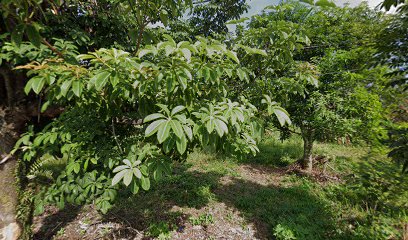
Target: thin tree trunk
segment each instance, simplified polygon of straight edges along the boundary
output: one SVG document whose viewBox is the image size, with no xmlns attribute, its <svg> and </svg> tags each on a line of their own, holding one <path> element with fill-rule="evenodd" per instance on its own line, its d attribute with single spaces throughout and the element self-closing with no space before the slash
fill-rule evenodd
<svg viewBox="0 0 408 240">
<path fill-rule="evenodd" d="M 313 150 L 314 134 L 314 130 L 310 128 L 303 128 L 301 129 L 302 133 L 302 137 L 304 142 L 304 148 L 302 160 L 301 159 L 302 168 L 310 172 L 313 168 L 313 159 L 312 154 Z"/>
</svg>

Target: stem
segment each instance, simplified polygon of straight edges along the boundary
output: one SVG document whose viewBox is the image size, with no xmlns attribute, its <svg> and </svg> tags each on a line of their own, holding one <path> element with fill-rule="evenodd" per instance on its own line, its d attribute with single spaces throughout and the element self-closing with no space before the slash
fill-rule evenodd
<svg viewBox="0 0 408 240">
<path fill-rule="evenodd" d="M 143 34 L 145 27 L 146 26 L 144 22 L 143 23 L 139 31 L 139 33 L 137 41 L 136 51 L 135 52 L 137 53 L 140 47 L 141 42 L 143 35 Z"/>
<path fill-rule="evenodd" d="M 114 121 L 112 117 L 112 130 L 115 141 L 118 147 L 121 154 L 123 154 L 123 152 L 120 144 L 117 138 L 115 131 Z"/>
</svg>

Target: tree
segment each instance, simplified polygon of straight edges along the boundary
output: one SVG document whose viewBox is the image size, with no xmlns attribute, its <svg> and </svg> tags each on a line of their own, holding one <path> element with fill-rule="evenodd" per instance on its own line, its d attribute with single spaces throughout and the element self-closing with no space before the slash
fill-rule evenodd
<svg viewBox="0 0 408 240">
<path fill-rule="evenodd" d="M 385 69 L 381 67 L 371 69 L 364 63 L 366 59 L 370 59 L 375 51 L 370 45 L 374 40 L 373 32 L 378 32 L 382 25 L 381 14 L 375 12 L 364 5 L 354 8 L 342 8 L 330 6 L 309 6 L 297 3 L 290 3 L 267 7 L 263 14 L 253 17 L 239 39 L 242 45 L 264 49 L 268 55 L 261 58 L 247 60 L 246 65 L 260 77 L 253 86 L 245 85 L 239 90 L 248 89 L 248 94 L 255 98 L 261 92 L 275 97 L 288 112 L 294 126 L 300 130 L 274 124 L 281 129 L 283 138 L 291 133 L 297 133 L 301 135 L 304 141 L 304 154 L 301 161 L 304 168 L 311 170 L 313 162 L 312 153 L 314 141 L 319 140 L 331 141 L 341 137 L 374 141 L 378 134 L 354 134 L 359 128 L 370 126 L 364 132 L 382 133 L 381 122 L 385 119 L 383 107 L 376 89 L 384 87 L 384 80 L 381 76 Z M 369 99 L 362 98 L 363 94 L 369 94 Z M 365 87 L 369 84 L 376 87 L 371 88 Z M 381 77 L 377 79 L 372 76 Z"/>
<path fill-rule="evenodd" d="M 190 11 L 185 17 L 187 19 L 180 19 L 170 23 L 171 35 L 178 33 L 184 36 L 184 40 L 189 38 L 193 39 L 197 36 L 202 35 L 200 36 L 222 37 L 228 32 L 227 23 L 228 21 L 238 19 L 244 13 L 248 11 L 249 7 L 245 0 L 201 0 L 193 2 L 194 4 Z"/>
<path fill-rule="evenodd" d="M 11 171 L 6 175 L 13 179 L 15 164 L 9 153 L 17 138 L 29 122 L 35 122 L 36 130 L 41 129 L 47 122 L 61 114 L 68 106 L 69 101 L 56 101 L 43 112 L 37 107 L 44 102 L 44 96 L 31 93 L 27 95 L 24 92 L 24 88 L 29 79 L 26 75 L 27 69 L 16 69 L 17 66 L 35 62 L 43 63 L 46 59 L 51 59 L 58 57 L 59 61 L 66 61 L 72 64 L 78 64 L 75 57 L 79 52 L 84 53 L 103 47 L 125 49 L 135 53 L 139 47 L 144 45 L 143 41 L 149 42 L 149 32 L 148 25 L 156 22 L 179 17 L 191 3 L 191 1 L 146 1 L 145 3 L 138 1 L 136 6 L 130 1 L 107 1 L 103 0 L 95 1 L 35 1 L 19 0 L 17 1 L 1 1 L 0 6 L 1 11 L 0 26 L 0 155 L 0 164 L 7 164 L 1 171 Z M 27 185 L 30 183 L 24 175 L 24 164 L 18 164 L 18 184 L 20 202 L 17 216 L 22 225 L 29 226 L 32 219 L 31 203 L 32 193 Z M 29 229 L 25 229 L 22 239 L 29 237 Z M 35 89 L 39 88 L 43 82 L 39 82 Z M 13 198 L 13 192 L 6 191 Z"/>
</svg>

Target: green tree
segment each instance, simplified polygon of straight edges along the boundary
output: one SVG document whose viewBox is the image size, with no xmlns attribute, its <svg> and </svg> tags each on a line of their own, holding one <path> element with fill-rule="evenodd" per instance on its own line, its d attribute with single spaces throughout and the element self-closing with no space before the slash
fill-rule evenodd
<svg viewBox="0 0 408 240">
<path fill-rule="evenodd" d="M 375 51 L 371 44 L 374 40 L 374 35 L 383 25 L 382 15 L 370 9 L 365 4 L 355 8 L 342 8 L 330 6 L 310 6 L 293 2 L 265 8 L 264 14 L 253 17 L 248 25 L 247 30 L 243 30 L 239 40 L 242 45 L 264 49 L 267 55 L 261 58 L 253 59 L 248 58 L 246 64 L 259 77 L 252 86 L 244 85 L 237 92 L 248 89 L 247 94 L 254 98 L 261 93 L 273 96 L 288 112 L 294 126 L 301 130 L 298 133 L 296 128 L 274 124 L 282 130 L 282 137 L 294 132 L 300 134 L 304 141 L 304 153 L 301 163 L 306 168 L 311 169 L 313 160 L 312 155 L 314 141 L 319 140 L 332 141 L 340 137 L 350 138 L 356 141 L 360 139 L 372 142 L 377 138 L 379 134 L 384 134 L 381 126 L 385 112 L 379 94 L 386 84 L 382 75 L 385 71 L 383 67 L 371 68 L 365 63 L 367 59 L 371 59 Z M 364 128 L 365 134 L 353 134 Z M 368 99 L 363 95 L 368 94 Z"/>
</svg>

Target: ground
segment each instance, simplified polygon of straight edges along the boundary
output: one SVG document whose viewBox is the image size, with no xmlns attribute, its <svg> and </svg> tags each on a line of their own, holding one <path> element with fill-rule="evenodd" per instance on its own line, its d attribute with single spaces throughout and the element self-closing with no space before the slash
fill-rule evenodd
<svg viewBox="0 0 408 240">
<path fill-rule="evenodd" d="M 172 175 L 154 185 L 150 191 L 132 195 L 123 194 L 111 211 L 105 215 L 98 213 L 91 204 L 83 207 L 69 206 L 62 210 L 49 206 L 45 213 L 35 218 L 34 227 L 35 239 L 212 239 L 398 239 L 403 237 L 403 228 L 408 222 L 408 216 L 400 214 L 407 203 L 402 200 L 408 191 L 406 184 L 398 186 L 401 196 L 391 198 L 393 213 L 387 211 L 392 208 L 387 205 L 377 206 L 377 199 L 371 200 L 370 187 L 379 188 L 371 183 L 366 195 L 357 196 L 354 188 L 364 186 L 364 182 L 358 177 L 362 168 L 366 174 L 375 170 L 366 163 L 379 161 L 374 156 L 384 156 L 380 153 L 374 153 L 363 147 L 351 147 L 320 143 L 316 145 L 315 154 L 321 157 L 313 175 L 306 175 L 293 169 L 293 164 L 302 154 L 301 139 L 295 138 L 282 142 L 269 137 L 261 146 L 261 153 L 256 157 L 240 160 L 194 151 L 186 162 L 175 164 Z M 381 157 L 381 168 L 395 170 L 394 165 L 387 159 Z M 378 194 L 394 194 L 391 187 Z M 388 182 L 381 182 L 382 186 Z M 394 217 L 397 212 L 399 217 Z"/>
</svg>

